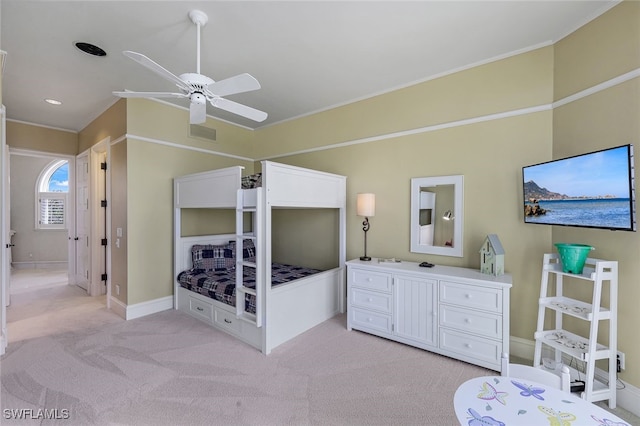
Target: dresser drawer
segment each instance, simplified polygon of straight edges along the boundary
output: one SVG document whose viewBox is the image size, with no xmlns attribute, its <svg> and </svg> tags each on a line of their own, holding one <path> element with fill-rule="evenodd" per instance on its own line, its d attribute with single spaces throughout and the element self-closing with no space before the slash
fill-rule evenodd
<svg viewBox="0 0 640 426">
<path fill-rule="evenodd" d="M 358 308 L 350 307 L 348 314 L 350 316 L 352 328 L 363 328 L 391 334 L 392 329 L 391 324 L 392 324 L 391 315 L 388 315 Z"/>
<path fill-rule="evenodd" d="M 213 305 L 209 303 L 200 300 L 194 297 L 188 296 L 188 306 L 189 312 L 195 316 L 200 318 L 210 323 L 214 322 L 213 321 Z"/>
<path fill-rule="evenodd" d="M 439 344 L 441 349 L 450 352 L 462 355 L 467 358 L 481 361 L 498 366 L 500 362 L 502 343 L 498 341 L 489 340 L 481 337 L 476 337 L 468 334 L 462 333 L 452 330 L 441 328 Z"/>
<path fill-rule="evenodd" d="M 459 307 L 441 304 L 439 314 L 440 326 L 452 328 L 477 335 L 481 335 L 491 338 L 500 339 L 502 336 L 502 315 L 475 311 Z"/>
<path fill-rule="evenodd" d="M 241 326 L 242 328 L 241 320 L 236 318 L 236 314 L 220 309 L 216 308 L 214 311 L 215 315 L 214 321 L 215 325 L 221 328 L 229 331 L 233 333 L 237 334 L 241 333 Z"/>
<path fill-rule="evenodd" d="M 349 270 L 349 285 L 373 290 L 382 291 L 390 293 L 392 286 L 392 278 L 391 274 L 371 271 L 353 268 Z"/>
<path fill-rule="evenodd" d="M 444 281 L 440 281 L 440 290 L 439 292 L 440 302 L 485 310 L 498 313 L 502 313 L 502 292 L 498 289 Z"/>
<path fill-rule="evenodd" d="M 360 307 L 368 309 L 372 309 L 391 314 L 392 310 L 392 295 L 390 294 L 375 292 L 357 288 L 350 288 L 350 295 L 351 297 L 350 302 L 352 306 Z"/>
</svg>

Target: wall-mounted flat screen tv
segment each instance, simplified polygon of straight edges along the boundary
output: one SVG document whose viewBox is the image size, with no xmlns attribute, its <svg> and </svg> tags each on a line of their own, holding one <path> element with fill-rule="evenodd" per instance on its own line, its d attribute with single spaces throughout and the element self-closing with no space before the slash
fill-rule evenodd
<svg viewBox="0 0 640 426">
<path fill-rule="evenodd" d="M 621 146 L 533 165 L 523 167 L 524 211 L 524 223 L 570 226 L 629 231 L 636 231 L 633 145 L 629 144 Z"/>
</svg>

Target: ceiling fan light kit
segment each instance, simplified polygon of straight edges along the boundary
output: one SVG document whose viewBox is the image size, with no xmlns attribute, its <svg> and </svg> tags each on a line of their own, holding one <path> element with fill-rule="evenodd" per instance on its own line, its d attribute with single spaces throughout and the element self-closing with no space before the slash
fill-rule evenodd
<svg viewBox="0 0 640 426">
<path fill-rule="evenodd" d="M 250 119 L 257 122 L 263 122 L 267 117 L 267 113 L 239 103 L 223 98 L 224 96 L 256 90 L 261 87 L 258 81 L 251 74 L 244 73 L 217 82 L 207 76 L 200 74 L 200 30 L 208 21 L 208 16 L 200 10 L 191 10 L 188 15 L 190 19 L 197 27 L 197 57 L 195 73 L 185 73 L 177 76 L 144 55 L 131 51 L 123 51 L 124 55 L 137 62 L 158 75 L 174 83 L 181 91 L 180 93 L 158 92 L 113 91 L 114 95 L 125 98 L 188 98 L 190 102 L 190 124 L 198 124 L 206 121 L 206 103 L 209 102 L 212 106 Z"/>
</svg>

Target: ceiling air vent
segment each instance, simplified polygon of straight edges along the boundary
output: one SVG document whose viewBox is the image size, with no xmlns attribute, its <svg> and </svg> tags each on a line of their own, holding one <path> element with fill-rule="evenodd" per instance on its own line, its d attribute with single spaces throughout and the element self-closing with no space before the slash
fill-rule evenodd
<svg viewBox="0 0 640 426">
<path fill-rule="evenodd" d="M 216 130 L 205 126 L 195 124 L 191 124 L 189 128 L 189 137 L 203 139 L 203 140 L 214 141 L 216 140 Z"/>
</svg>

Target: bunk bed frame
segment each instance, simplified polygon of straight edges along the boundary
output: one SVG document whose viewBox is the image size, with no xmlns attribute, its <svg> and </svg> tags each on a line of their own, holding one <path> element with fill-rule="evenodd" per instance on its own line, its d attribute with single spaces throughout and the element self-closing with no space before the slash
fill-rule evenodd
<svg viewBox="0 0 640 426">
<path fill-rule="evenodd" d="M 346 177 L 268 161 L 262 161 L 262 188 L 241 189 L 242 167 L 238 166 L 189 175 L 174 179 L 174 230 L 175 252 L 174 279 L 180 272 L 192 268 L 191 248 L 195 244 L 224 244 L 234 240 L 237 247 L 243 247 L 245 240 L 251 240 L 256 248 L 255 263 L 242 260 L 242 250 L 236 250 L 236 301 L 243 301 L 246 293 L 256 297 L 255 313 L 246 312 L 244 302 L 231 306 L 183 288 L 175 279 L 174 307 L 188 314 L 232 335 L 267 354 L 274 348 L 345 310 L 346 204 Z M 272 288 L 271 283 L 272 256 L 271 251 L 271 215 L 274 208 L 331 208 L 339 210 L 339 250 L 337 267 Z M 207 235 L 183 237 L 181 233 L 181 211 L 185 208 L 236 209 L 236 234 Z M 256 289 L 243 287 L 243 268 L 256 268 Z M 253 212 L 253 233 L 244 233 L 244 212 Z"/>
</svg>

